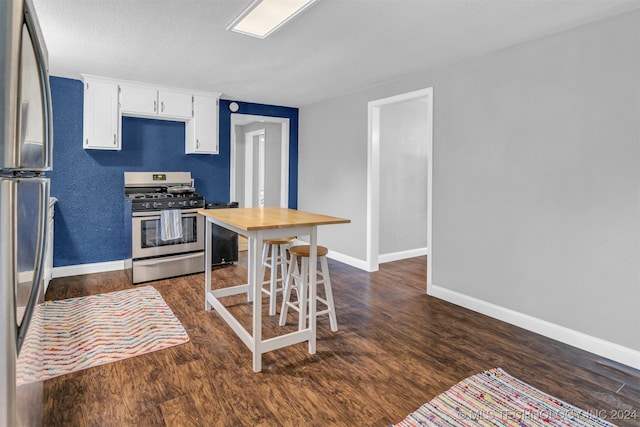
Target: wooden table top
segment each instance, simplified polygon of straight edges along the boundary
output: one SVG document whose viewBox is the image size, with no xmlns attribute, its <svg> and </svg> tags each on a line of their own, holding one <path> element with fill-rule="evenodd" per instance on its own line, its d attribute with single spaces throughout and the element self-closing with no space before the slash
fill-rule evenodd
<svg viewBox="0 0 640 427">
<path fill-rule="evenodd" d="M 284 208 L 272 207 L 264 208 L 236 208 L 214 209 L 199 209 L 198 213 L 202 215 L 219 221 L 246 231 L 250 231 L 292 227 L 301 226 L 309 226 L 350 223 L 350 219 L 329 216 Z"/>
</svg>

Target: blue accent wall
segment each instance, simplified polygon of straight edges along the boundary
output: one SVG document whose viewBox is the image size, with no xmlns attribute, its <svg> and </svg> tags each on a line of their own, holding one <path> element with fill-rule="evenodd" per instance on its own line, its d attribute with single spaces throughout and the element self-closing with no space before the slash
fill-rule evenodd
<svg viewBox="0 0 640 427">
<path fill-rule="evenodd" d="M 196 190 L 205 196 L 206 202 L 229 202 L 230 185 L 230 113 L 228 105 L 231 101 L 221 99 L 219 111 L 219 155 L 186 155 L 184 151 L 185 125 L 179 122 L 124 117 L 122 124 L 122 151 L 83 150 L 82 132 L 83 120 L 83 85 L 82 81 L 51 76 L 54 138 L 53 171 L 47 174 L 51 179 L 51 195 L 58 199 L 55 212 L 54 267 L 112 261 L 124 259 L 124 171 L 189 171 L 194 179 Z M 290 118 L 289 208 L 297 208 L 298 113 L 297 108 L 238 102 L 240 109 L 237 113 Z"/>
</svg>

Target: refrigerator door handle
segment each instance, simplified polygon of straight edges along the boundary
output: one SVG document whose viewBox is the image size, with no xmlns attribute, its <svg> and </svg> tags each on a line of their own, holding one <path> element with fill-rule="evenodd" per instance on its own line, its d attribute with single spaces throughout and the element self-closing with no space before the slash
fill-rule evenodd
<svg viewBox="0 0 640 427">
<path fill-rule="evenodd" d="M 43 165 L 46 170 L 51 170 L 53 166 L 52 162 L 53 152 L 53 127 L 52 106 L 50 84 L 48 77 L 48 71 L 44 62 L 39 58 L 38 62 L 40 71 L 41 82 L 43 86 L 43 106 L 45 122 L 44 127 L 44 141 L 45 147 L 43 151 Z M 42 56 L 40 49 L 35 50 Z"/>
<path fill-rule="evenodd" d="M 42 90 L 42 97 L 44 120 L 44 144 L 42 166 L 45 170 L 50 170 L 52 166 L 53 134 L 53 127 L 52 106 L 50 84 L 48 76 L 48 55 L 40 27 L 37 20 L 31 0 L 25 2 L 25 21 L 27 28 L 32 40 L 40 82 Z"/>
<path fill-rule="evenodd" d="M 38 238 L 36 250 L 36 256 L 32 286 L 31 291 L 22 322 L 17 331 L 17 353 L 19 353 L 27 333 L 32 316 L 37 304 L 42 285 L 42 277 L 44 268 L 48 218 L 48 210 L 49 180 L 45 178 L 34 178 L 40 181 L 39 203 L 40 207 L 38 222 Z"/>
</svg>

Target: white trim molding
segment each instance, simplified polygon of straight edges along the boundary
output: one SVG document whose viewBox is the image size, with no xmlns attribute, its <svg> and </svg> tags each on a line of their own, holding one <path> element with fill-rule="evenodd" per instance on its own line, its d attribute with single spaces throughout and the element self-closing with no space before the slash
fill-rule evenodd
<svg viewBox="0 0 640 427">
<path fill-rule="evenodd" d="M 75 265 L 58 267 L 54 267 L 52 273 L 52 278 L 57 278 L 88 274 L 106 272 L 111 271 L 124 270 L 125 266 L 126 260 L 120 260 L 118 261 L 114 261 L 95 263 Z"/>
<path fill-rule="evenodd" d="M 331 259 L 348 265 L 368 272 L 372 272 L 368 268 L 368 264 L 366 261 L 355 258 L 335 251 L 329 250 L 326 256 Z"/>
<path fill-rule="evenodd" d="M 368 272 L 374 272 L 369 269 L 369 265 L 366 260 L 363 260 L 346 255 L 329 249 L 327 254 L 327 258 L 331 259 Z M 304 239 L 296 238 L 290 246 L 301 245 L 307 245 L 310 243 Z"/>
<path fill-rule="evenodd" d="M 614 343 L 559 325 L 472 297 L 432 284 L 427 289 L 427 294 L 435 297 L 505 322 L 542 335 L 595 354 L 640 370 L 640 351 L 636 350 Z"/>
<path fill-rule="evenodd" d="M 379 263 L 384 263 L 396 261 L 415 257 L 428 255 L 428 248 L 426 247 L 424 248 L 417 248 L 417 249 L 401 251 L 392 253 L 384 254 L 379 254 Z"/>
</svg>

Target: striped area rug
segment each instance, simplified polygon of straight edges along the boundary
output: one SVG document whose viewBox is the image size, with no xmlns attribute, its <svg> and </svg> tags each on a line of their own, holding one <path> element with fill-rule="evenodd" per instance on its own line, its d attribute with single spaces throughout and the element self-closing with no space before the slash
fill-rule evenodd
<svg viewBox="0 0 640 427">
<path fill-rule="evenodd" d="M 421 407 L 394 426 L 399 427 L 432 426 L 563 426 L 588 427 L 596 426 L 608 427 L 615 426 L 593 414 L 571 405 L 542 392 L 531 386 L 511 376 L 498 367 L 470 377 L 460 382 Z"/>
<path fill-rule="evenodd" d="M 189 338 L 185 330 L 157 290 L 150 285 L 126 290 L 58 301 L 48 301 L 40 305 L 34 313 L 31 326 L 44 334 L 39 341 L 33 333 L 24 344 L 17 365 L 17 384 L 44 380 L 88 368 L 152 352 L 188 342 Z"/>
</svg>

